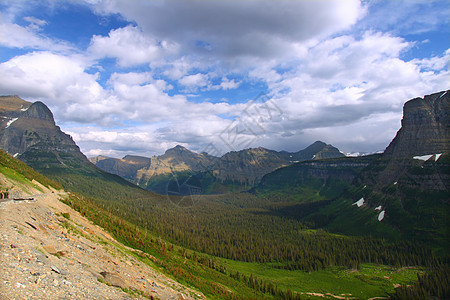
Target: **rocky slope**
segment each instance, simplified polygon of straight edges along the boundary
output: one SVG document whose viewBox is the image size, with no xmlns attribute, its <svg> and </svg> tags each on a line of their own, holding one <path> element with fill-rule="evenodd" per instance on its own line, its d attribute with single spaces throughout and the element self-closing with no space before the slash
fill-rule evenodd
<svg viewBox="0 0 450 300">
<path fill-rule="evenodd" d="M 29 181 L 10 171 L 5 175 L 0 172 L 0 189 L 13 191 L 16 196 L 31 200 L 17 201 L 6 199 L 0 201 L 0 263 L 2 271 L 0 275 L 0 292 L 2 299 L 170 299 L 183 299 L 204 298 L 202 294 L 185 287 L 153 269 L 137 258 L 141 253 L 119 243 L 101 228 L 93 224 L 59 200 L 68 196 L 65 192 L 49 188 L 36 181 Z M 22 178 L 19 182 L 16 178 Z"/>
<path fill-rule="evenodd" d="M 213 173 L 219 180 L 235 182 L 249 186 L 252 186 L 258 182 L 266 174 L 276 169 L 289 164 L 289 161 L 280 156 L 278 152 L 260 147 L 237 151 L 229 152 L 222 156 L 214 165 Z"/>
</svg>

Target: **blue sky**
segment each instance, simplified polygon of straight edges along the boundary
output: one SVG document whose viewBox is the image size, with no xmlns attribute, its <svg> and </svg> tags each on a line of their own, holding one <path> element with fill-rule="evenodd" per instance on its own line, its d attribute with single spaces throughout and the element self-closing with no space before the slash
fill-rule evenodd
<svg viewBox="0 0 450 300">
<path fill-rule="evenodd" d="M 14 1 L 0 0 L 0 95 L 15 94 L 29 101 L 42 100 L 53 111 L 57 124 L 73 137 L 86 155 L 106 155 L 120 157 L 129 154 L 149 156 L 163 153 L 166 149 L 179 144 L 197 152 L 217 148 L 216 155 L 232 150 L 261 146 L 276 150 L 297 151 L 318 140 L 333 144 L 345 152 L 371 152 L 384 150 L 400 127 L 403 104 L 409 99 L 448 89 L 450 80 L 448 70 L 449 56 L 450 1 L 382 1 L 332 0 L 274 1 L 258 0 L 236 1 L 182 1 L 66 0 Z"/>
</svg>

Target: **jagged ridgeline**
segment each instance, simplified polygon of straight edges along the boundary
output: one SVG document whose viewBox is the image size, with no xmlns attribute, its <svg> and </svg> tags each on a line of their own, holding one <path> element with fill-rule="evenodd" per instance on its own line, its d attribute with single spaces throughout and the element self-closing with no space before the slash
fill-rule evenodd
<svg viewBox="0 0 450 300">
<path fill-rule="evenodd" d="M 162 194 L 166 194 L 171 180 L 175 178 L 181 182 L 193 177 L 198 179 L 202 194 L 218 194 L 227 192 L 248 190 L 256 185 L 264 175 L 277 169 L 299 161 L 318 160 L 327 158 L 346 157 L 338 149 L 330 145 L 317 141 L 305 149 L 292 153 L 284 151 L 279 152 L 260 147 L 229 152 L 220 157 L 216 157 L 205 153 L 196 153 L 179 145 L 166 151 L 163 155 L 155 156 L 150 158 L 128 155 L 121 159 L 100 156 L 91 158 L 89 160 L 104 171 L 118 175 L 148 190 Z"/>
</svg>

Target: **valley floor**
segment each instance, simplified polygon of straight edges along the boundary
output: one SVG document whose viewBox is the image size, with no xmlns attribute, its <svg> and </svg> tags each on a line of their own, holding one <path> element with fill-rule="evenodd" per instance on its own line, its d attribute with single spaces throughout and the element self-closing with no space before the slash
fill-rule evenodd
<svg viewBox="0 0 450 300">
<path fill-rule="evenodd" d="M 205 298 L 202 294 L 187 288 L 172 280 L 140 261 L 132 254 L 134 250 L 128 248 L 117 242 L 107 233 L 99 227 L 94 225 L 68 206 L 59 201 L 59 195 L 50 191 L 44 191 L 49 192 L 31 196 L 35 200 L 19 201 L 6 201 L 0 203 L 0 262 L 2 271 L 0 275 L 0 293 L 3 299 L 142 299 L 146 298 L 173 299 L 182 299 Z"/>
</svg>

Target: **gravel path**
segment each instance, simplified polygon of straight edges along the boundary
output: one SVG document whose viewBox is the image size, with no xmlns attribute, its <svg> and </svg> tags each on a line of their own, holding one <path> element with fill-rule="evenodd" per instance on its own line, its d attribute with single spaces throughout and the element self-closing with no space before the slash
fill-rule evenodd
<svg viewBox="0 0 450 300">
<path fill-rule="evenodd" d="M 203 299 L 203 295 L 184 286 L 168 278 L 130 255 L 130 249 L 118 243 L 106 232 L 99 227 L 94 225 L 69 207 L 61 202 L 57 193 L 51 192 L 39 195 L 33 195 L 34 201 L 9 201 L 0 203 L 0 263 L 2 271 L 0 275 L 0 299 L 153 299 Z"/>
</svg>

